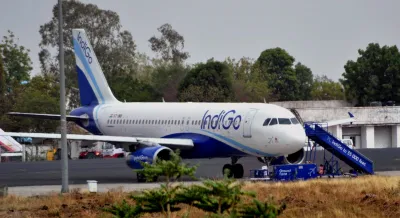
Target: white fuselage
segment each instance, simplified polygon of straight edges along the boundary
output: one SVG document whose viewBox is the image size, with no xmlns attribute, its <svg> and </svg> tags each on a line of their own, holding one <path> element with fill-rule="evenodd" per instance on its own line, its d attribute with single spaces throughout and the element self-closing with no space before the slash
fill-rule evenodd
<svg viewBox="0 0 400 218">
<path fill-rule="evenodd" d="M 267 118 L 285 118 L 292 119 L 296 117 L 288 110 L 277 105 L 257 103 L 161 103 L 142 103 L 128 103 L 106 104 L 99 105 L 94 108 L 93 117 L 96 122 L 98 129 L 105 135 L 144 137 L 152 137 L 157 138 L 169 136 L 173 134 L 192 133 L 204 135 L 217 140 L 247 154 L 260 157 L 286 155 L 293 153 L 303 148 L 306 137 L 304 130 L 301 124 L 297 123 L 296 124 L 288 123 L 273 125 L 263 125 Z"/>
</svg>

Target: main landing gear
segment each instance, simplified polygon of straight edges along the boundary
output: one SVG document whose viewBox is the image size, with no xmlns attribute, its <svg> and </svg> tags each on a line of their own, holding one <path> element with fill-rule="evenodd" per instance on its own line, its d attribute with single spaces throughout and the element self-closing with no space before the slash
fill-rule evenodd
<svg viewBox="0 0 400 218">
<path fill-rule="evenodd" d="M 226 170 L 228 169 L 229 171 L 228 177 L 230 178 L 234 177 L 235 178 L 243 178 L 244 173 L 244 169 L 242 165 L 243 164 L 238 164 L 237 162 L 239 158 L 237 157 L 231 157 L 231 164 L 224 164 L 222 172 L 224 176 Z"/>
</svg>

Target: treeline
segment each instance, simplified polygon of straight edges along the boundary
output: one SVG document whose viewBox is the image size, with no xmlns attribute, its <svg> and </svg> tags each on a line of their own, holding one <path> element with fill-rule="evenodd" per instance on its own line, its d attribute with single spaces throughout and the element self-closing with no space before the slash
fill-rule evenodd
<svg viewBox="0 0 400 218">
<path fill-rule="evenodd" d="M 114 95 L 121 101 L 161 101 L 174 102 L 178 101 L 209 102 L 249 102 L 311 100 L 341 100 L 356 101 L 361 106 L 373 101 L 396 100 L 400 98 L 400 82 L 398 74 L 400 70 L 400 54 L 396 46 L 387 46 L 381 47 L 377 44 L 369 44 L 365 50 L 359 50 L 360 57 L 355 61 L 348 61 L 344 67 L 343 78 L 338 83 L 325 76 L 317 76 L 304 64 L 298 61 L 285 49 L 278 47 L 265 49 L 256 60 L 244 56 L 238 60 L 228 57 L 223 61 L 217 61 L 212 58 L 205 62 L 190 65 L 186 61 L 191 55 L 185 48 L 185 38 L 168 23 L 160 26 L 148 40 L 151 50 L 156 54 L 156 58 L 151 58 L 146 54 L 137 50 L 133 34 L 122 27 L 118 14 L 113 11 L 100 9 L 95 4 L 85 4 L 75 0 L 63 1 L 64 19 L 64 40 L 66 85 L 69 102 L 67 108 L 79 107 L 79 94 L 72 40 L 72 29 L 77 27 L 85 29 Z M 31 77 L 32 63 L 28 54 L 29 50 L 16 42 L 17 38 L 10 30 L 0 43 L 0 89 L 2 101 L 0 127 L 9 131 L 39 131 L 54 132 L 59 122 L 11 118 L 3 114 L 10 111 L 45 113 L 59 113 L 58 26 L 58 4 L 53 7 L 53 17 L 38 28 L 41 36 L 39 57 L 41 66 L 41 74 Z"/>
</svg>

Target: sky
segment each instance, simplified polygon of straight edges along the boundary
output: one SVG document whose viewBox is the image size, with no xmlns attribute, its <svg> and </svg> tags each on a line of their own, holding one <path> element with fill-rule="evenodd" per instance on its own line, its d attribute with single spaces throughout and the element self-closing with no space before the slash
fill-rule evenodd
<svg viewBox="0 0 400 218">
<path fill-rule="evenodd" d="M 290 1 L 254 0 L 250 1 L 236 0 L 204 0 L 200 1 L 186 0 L 148 0 L 144 1 L 122 0 L 81 0 L 82 2 L 95 4 L 100 8 L 117 12 L 120 16 L 122 27 L 132 33 L 138 51 L 154 56 L 147 40 L 154 35 L 158 35 L 157 28 L 167 22 L 185 38 L 185 50 L 190 53 L 189 63 L 203 62 L 211 58 L 222 61 L 228 57 L 235 58 L 248 57 L 256 59 L 264 49 L 279 47 L 284 49 L 295 58 L 296 63 L 300 62 L 311 68 L 314 75 L 325 75 L 336 81 L 341 78 L 344 71 L 344 66 L 348 60 L 355 60 L 358 56 L 358 49 L 365 49 L 370 42 L 400 47 L 400 1 L 396 0 L 379 1 L 375 0 L 349 0 L 324 1 L 316 0 Z M 38 57 L 40 39 L 39 26 L 50 21 L 52 17 L 52 9 L 58 0 L 0 0 L 0 37 L 7 35 L 7 30 L 12 30 L 19 39 L 18 43 L 31 50 L 30 54 L 33 64 L 33 75 L 41 72 Z"/>
</svg>

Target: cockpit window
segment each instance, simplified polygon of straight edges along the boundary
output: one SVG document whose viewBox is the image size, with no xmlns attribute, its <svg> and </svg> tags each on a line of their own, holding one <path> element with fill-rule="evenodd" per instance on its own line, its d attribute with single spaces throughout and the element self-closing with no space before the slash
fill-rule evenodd
<svg viewBox="0 0 400 218">
<path fill-rule="evenodd" d="M 291 123 L 289 118 L 278 118 L 279 124 L 288 125 L 292 124 Z"/>
<path fill-rule="evenodd" d="M 278 124 L 277 119 L 275 118 L 273 118 L 269 124 L 269 126 Z"/>
<path fill-rule="evenodd" d="M 269 123 L 271 119 L 272 118 L 269 118 L 265 120 L 263 124 L 263 126 L 267 126 Z"/>
<path fill-rule="evenodd" d="M 290 119 L 293 124 L 298 124 L 299 122 L 296 118 L 292 118 Z"/>
</svg>

